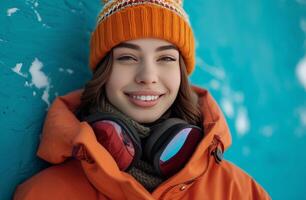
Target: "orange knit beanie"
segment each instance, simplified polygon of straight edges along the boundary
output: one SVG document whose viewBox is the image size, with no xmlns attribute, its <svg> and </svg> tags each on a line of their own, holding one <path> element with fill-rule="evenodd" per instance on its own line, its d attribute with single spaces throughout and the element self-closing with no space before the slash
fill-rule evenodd
<svg viewBox="0 0 306 200">
<path fill-rule="evenodd" d="M 99 15 L 97 25 L 91 37 L 90 50 L 90 66 L 93 71 L 105 55 L 115 46 L 124 41 L 142 38 L 147 38 L 151 37 L 165 40 L 177 46 L 185 62 L 188 74 L 192 72 L 194 68 L 195 62 L 194 36 L 189 21 L 188 16 L 182 8 L 182 0 L 103 0 L 105 3 L 102 10 Z"/>
</svg>

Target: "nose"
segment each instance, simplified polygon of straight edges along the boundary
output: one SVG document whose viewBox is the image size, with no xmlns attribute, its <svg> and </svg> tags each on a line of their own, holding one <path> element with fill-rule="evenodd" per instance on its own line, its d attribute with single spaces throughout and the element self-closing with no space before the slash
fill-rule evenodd
<svg viewBox="0 0 306 200">
<path fill-rule="evenodd" d="M 154 63 L 148 62 L 143 62 L 139 68 L 139 69 L 135 78 L 136 82 L 140 84 L 148 84 L 157 83 L 158 79 L 158 75 L 157 66 L 154 65 Z"/>
</svg>

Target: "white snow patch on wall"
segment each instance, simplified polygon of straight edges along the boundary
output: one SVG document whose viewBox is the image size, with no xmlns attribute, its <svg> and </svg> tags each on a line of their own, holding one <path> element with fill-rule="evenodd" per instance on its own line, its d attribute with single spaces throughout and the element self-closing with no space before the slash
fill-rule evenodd
<svg viewBox="0 0 306 200">
<path fill-rule="evenodd" d="M 42 20 L 42 19 L 40 15 L 36 9 L 33 9 L 33 10 L 35 13 L 37 17 L 37 19 L 40 23 Z"/>
<path fill-rule="evenodd" d="M 37 10 L 34 8 L 37 8 L 39 4 L 37 0 L 26 0 L 26 2 L 27 4 L 32 4 L 30 5 L 31 7 L 31 8 L 35 14 L 37 18 L 37 19 L 40 23 L 42 20 L 41 16 Z"/>
<path fill-rule="evenodd" d="M 42 100 L 46 102 L 48 105 L 49 106 L 50 105 L 49 98 L 49 91 L 50 87 L 49 86 L 47 87 L 46 88 L 43 93 L 42 98 Z"/>
<path fill-rule="evenodd" d="M 41 71 L 43 66 L 43 63 L 36 58 L 35 59 L 32 63 L 29 70 L 32 77 L 32 83 L 30 84 L 34 84 L 35 87 L 39 89 L 43 88 L 45 89 L 43 93 L 42 100 L 46 102 L 48 105 L 49 107 L 50 103 L 48 99 L 49 97 L 50 82 L 47 76 Z"/>
<path fill-rule="evenodd" d="M 27 74 L 22 73 L 21 70 L 23 64 L 21 63 L 17 63 L 15 67 L 11 69 L 13 70 L 11 71 L 13 71 L 19 75 L 23 77 L 27 77 Z"/>
<path fill-rule="evenodd" d="M 212 89 L 216 90 L 220 89 L 220 85 L 221 86 L 219 82 L 216 80 L 214 79 L 210 81 L 209 85 Z"/>
<path fill-rule="evenodd" d="M 225 70 L 221 67 L 213 66 L 208 64 L 200 57 L 196 57 L 196 65 L 202 70 L 208 73 L 214 77 L 208 84 L 209 88 L 216 90 L 220 90 L 222 98 L 220 102 L 220 107 L 221 105 L 222 110 L 228 118 L 234 119 L 235 127 L 238 136 L 241 137 L 248 133 L 250 130 L 250 123 L 247 108 L 243 105 L 245 100 L 245 96 L 243 92 L 239 91 L 234 91 L 230 86 L 228 78 L 226 76 Z"/>
<path fill-rule="evenodd" d="M 243 107 L 239 107 L 237 113 L 236 121 L 235 122 L 235 126 L 238 136 L 244 136 L 248 132 L 250 128 L 250 124 L 248 116 L 247 109 Z"/>
<path fill-rule="evenodd" d="M 17 8 L 11 8 L 7 10 L 7 16 L 13 16 L 11 15 L 15 13 L 20 9 Z"/>
<path fill-rule="evenodd" d="M 48 78 L 41 70 L 43 66 L 43 63 L 36 58 L 35 59 L 32 63 L 29 70 L 31 74 L 32 78 L 32 83 L 39 89 L 44 88 L 42 87 L 47 87 L 49 84 Z"/>
<path fill-rule="evenodd" d="M 223 69 L 219 67 L 210 65 L 206 63 L 205 62 L 201 57 L 196 57 L 196 64 L 200 69 L 204 70 L 213 76 L 220 80 L 224 80 L 225 76 L 225 72 L 224 69 Z"/>
<path fill-rule="evenodd" d="M 234 114 L 234 107 L 230 99 L 228 98 L 225 98 L 221 99 L 221 106 L 226 115 L 230 118 L 233 118 Z"/>
<path fill-rule="evenodd" d="M 66 70 L 69 74 L 73 74 L 75 72 L 71 69 L 66 69 Z"/>
<path fill-rule="evenodd" d="M 306 90 L 306 56 L 304 56 L 299 62 L 296 68 L 296 74 L 297 78 L 300 83 L 304 88 L 305 92 Z"/>
<path fill-rule="evenodd" d="M 31 87 L 31 84 L 27 81 L 26 80 L 24 86 L 27 87 Z"/>
<path fill-rule="evenodd" d="M 67 72 L 68 74 L 72 74 L 75 72 L 73 70 L 68 68 L 66 69 L 60 67 L 58 70 L 61 72 Z"/>
<path fill-rule="evenodd" d="M 223 69 L 221 68 L 211 66 L 207 65 L 204 68 L 206 71 L 218 79 L 223 80 L 225 77 L 225 73 Z"/>
</svg>

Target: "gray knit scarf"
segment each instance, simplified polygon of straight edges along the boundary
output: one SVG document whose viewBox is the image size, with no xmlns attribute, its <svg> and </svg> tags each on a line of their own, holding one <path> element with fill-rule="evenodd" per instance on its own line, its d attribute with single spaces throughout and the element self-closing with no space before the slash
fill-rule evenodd
<svg viewBox="0 0 306 200">
<path fill-rule="evenodd" d="M 153 165 L 143 159 L 138 160 L 140 161 L 135 162 L 135 165 L 130 168 L 127 172 L 131 175 L 139 182 L 150 192 L 151 192 L 160 184 L 164 181 L 164 177 L 159 176 L 155 169 L 154 169 Z M 116 114 L 124 120 L 126 124 L 132 126 L 136 129 L 138 133 L 140 138 L 143 139 L 149 136 L 150 132 L 150 127 L 145 126 L 140 124 L 124 114 L 117 109 L 110 103 L 106 100 L 104 106 L 105 107 L 100 108 L 99 111 L 104 112 Z M 170 111 L 168 111 L 157 121 L 159 122 L 167 118 L 169 118 L 170 114 Z"/>
</svg>

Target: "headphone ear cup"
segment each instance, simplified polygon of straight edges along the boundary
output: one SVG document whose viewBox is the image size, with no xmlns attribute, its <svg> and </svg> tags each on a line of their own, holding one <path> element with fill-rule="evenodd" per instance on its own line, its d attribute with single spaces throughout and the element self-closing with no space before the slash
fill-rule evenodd
<svg viewBox="0 0 306 200">
<path fill-rule="evenodd" d="M 155 153 L 159 151 L 159 149 L 169 137 L 172 133 L 172 132 L 168 130 L 170 129 L 177 125 L 178 124 L 186 124 L 188 123 L 183 120 L 178 118 L 171 118 L 167 119 L 163 122 L 152 127 L 151 133 L 144 146 L 143 151 L 143 152 L 147 159 L 153 161 L 155 154 Z"/>
<path fill-rule="evenodd" d="M 135 162 L 141 158 L 142 152 L 141 142 L 136 130 L 134 127 L 130 126 L 122 119 L 117 114 L 107 113 L 98 112 L 84 118 L 84 120 L 88 122 L 92 127 L 96 135 L 98 142 L 106 148 L 113 157 L 117 163 L 119 168 L 124 171 L 128 170 L 132 166 L 133 166 Z M 118 128 L 115 128 L 113 123 L 117 124 Z"/>
</svg>

